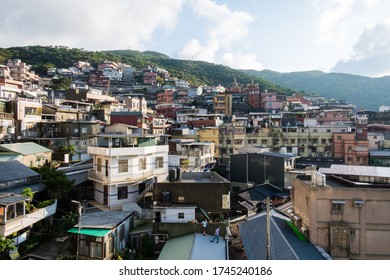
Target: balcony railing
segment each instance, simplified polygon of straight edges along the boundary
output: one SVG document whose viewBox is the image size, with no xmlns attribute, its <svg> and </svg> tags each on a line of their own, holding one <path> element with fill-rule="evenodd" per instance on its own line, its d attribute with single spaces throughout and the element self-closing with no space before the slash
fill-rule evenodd
<svg viewBox="0 0 390 280">
<path fill-rule="evenodd" d="M 55 214 L 57 207 L 57 200 L 54 200 L 56 201 L 52 204 L 44 208 L 41 208 L 33 212 L 17 218 L 6 222 L 4 225 L 0 225 L 0 235 L 5 236 L 6 236 L 30 226 L 54 214 Z"/>
</svg>

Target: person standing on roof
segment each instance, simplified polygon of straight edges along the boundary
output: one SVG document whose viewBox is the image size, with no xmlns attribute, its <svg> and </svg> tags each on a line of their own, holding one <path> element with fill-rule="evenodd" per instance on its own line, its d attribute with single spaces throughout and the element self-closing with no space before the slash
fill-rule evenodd
<svg viewBox="0 0 390 280">
<path fill-rule="evenodd" d="M 204 219 L 201 223 L 203 230 L 203 236 L 205 236 L 208 223 L 206 219 Z"/>
<path fill-rule="evenodd" d="M 219 237 L 220 231 L 220 227 L 218 226 L 215 231 L 213 239 L 209 242 L 212 242 L 213 244 L 214 240 L 218 241 L 215 243 L 219 243 Z"/>
</svg>

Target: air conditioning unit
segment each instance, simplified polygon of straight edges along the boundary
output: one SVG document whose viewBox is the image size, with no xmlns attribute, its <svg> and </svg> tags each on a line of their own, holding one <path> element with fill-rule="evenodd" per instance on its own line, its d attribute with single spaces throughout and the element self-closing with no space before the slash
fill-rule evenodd
<svg viewBox="0 0 390 280">
<path fill-rule="evenodd" d="M 365 202 L 362 200 L 354 200 L 353 202 L 353 206 L 359 208 L 363 206 Z"/>
</svg>

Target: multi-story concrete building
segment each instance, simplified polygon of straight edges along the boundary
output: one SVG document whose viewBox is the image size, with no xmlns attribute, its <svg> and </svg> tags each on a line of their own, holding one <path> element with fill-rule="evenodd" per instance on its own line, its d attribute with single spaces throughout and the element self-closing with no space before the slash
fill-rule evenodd
<svg viewBox="0 0 390 280">
<path fill-rule="evenodd" d="M 35 99 L 23 98 L 19 97 L 12 101 L 15 120 L 15 124 L 16 128 L 15 132 L 16 136 L 16 139 L 28 138 L 33 137 L 38 137 L 37 123 L 41 122 L 42 110 L 42 101 L 39 99 Z"/>
<path fill-rule="evenodd" d="M 269 112 L 274 111 L 278 111 L 282 109 L 283 107 L 283 100 L 282 100 L 278 98 L 278 94 L 274 92 L 270 92 L 264 91 L 266 92 L 261 92 L 261 108 L 264 110 Z"/>
<path fill-rule="evenodd" d="M 200 142 L 196 142 L 195 139 L 174 139 L 169 141 L 169 166 L 180 167 L 184 171 L 200 171 L 205 165 L 214 161 L 214 143 Z"/>
<path fill-rule="evenodd" d="M 14 60 L 9 59 L 7 62 L 7 65 L 10 71 L 10 74 L 13 79 L 18 81 L 31 82 L 38 82 L 39 80 L 39 76 L 35 74 L 36 73 L 30 71 L 31 66 L 23 62 L 19 59 L 12 59 Z"/>
<path fill-rule="evenodd" d="M 166 141 L 160 142 L 164 136 L 135 134 L 128 135 L 112 134 L 102 134 L 98 136 L 98 145 L 88 147 L 88 152 L 93 159 L 93 170 L 89 171 L 88 178 L 94 182 L 94 200 L 99 204 L 105 206 L 109 209 L 134 209 L 139 212 L 141 211 L 136 203 L 139 199 L 142 199 L 144 194 L 150 190 L 153 182 L 158 182 L 165 181 L 168 177 L 168 146 Z"/>
<path fill-rule="evenodd" d="M 368 132 L 367 138 L 369 142 L 369 144 L 368 148 L 370 151 L 375 150 L 383 150 L 384 148 L 385 137 L 384 134 L 376 132 Z"/>
<path fill-rule="evenodd" d="M 318 244 L 328 252 L 335 259 L 390 259 L 390 237 L 389 233 L 390 219 L 388 213 L 390 209 L 390 168 L 381 167 L 333 165 L 329 168 L 320 168 L 317 174 L 315 170 L 312 175 L 301 175 L 293 179 L 292 190 L 293 212 L 291 212 L 292 220 L 295 224 L 309 239 L 313 244 Z"/>
<path fill-rule="evenodd" d="M 220 93 L 216 93 L 213 97 L 213 109 L 215 114 L 222 114 L 226 116 L 231 116 L 232 114 L 232 94 L 230 93 L 226 93 L 222 92 Z"/>
<path fill-rule="evenodd" d="M 343 158 L 346 165 L 368 165 L 369 151 L 368 147 L 369 141 L 367 140 L 360 140 L 356 139 L 355 133 L 333 133 L 333 158 Z"/>
<path fill-rule="evenodd" d="M 140 112 L 144 114 L 148 113 L 147 112 L 147 103 L 145 99 L 146 98 L 131 97 L 127 97 L 123 99 L 124 104 L 123 109 L 128 110 L 134 112 Z"/>
<path fill-rule="evenodd" d="M 0 143 L 8 142 L 14 139 L 15 129 L 15 123 L 13 114 L 11 113 L 10 102 L 6 101 L 0 100 Z"/>
<path fill-rule="evenodd" d="M 198 138 L 199 136 L 199 142 L 209 142 L 214 143 L 215 154 L 215 158 L 219 158 L 220 156 L 220 147 L 219 136 L 220 132 L 219 127 L 205 127 L 200 130 L 199 131 Z"/>
<path fill-rule="evenodd" d="M 230 155 L 237 153 L 237 150 L 243 148 L 246 144 L 246 133 L 245 126 L 240 126 L 229 123 L 225 123 L 219 126 L 219 158 L 220 162 L 227 163 L 229 160 Z"/>
<path fill-rule="evenodd" d="M 161 92 L 157 94 L 157 104 L 173 104 L 174 100 L 174 90 L 172 89 L 164 89 L 164 92 Z"/>
<path fill-rule="evenodd" d="M 23 82 L 10 79 L 6 78 L 2 78 L 0 75 L 0 98 L 3 99 L 12 100 L 14 99 L 21 94 L 24 88 L 24 86 Z"/>
<path fill-rule="evenodd" d="M 65 96 L 67 100 L 72 100 L 76 101 L 89 102 L 96 104 L 105 101 L 115 101 L 115 97 L 107 94 L 102 91 L 98 90 L 85 89 L 71 88 L 66 91 L 66 96 Z"/>
</svg>

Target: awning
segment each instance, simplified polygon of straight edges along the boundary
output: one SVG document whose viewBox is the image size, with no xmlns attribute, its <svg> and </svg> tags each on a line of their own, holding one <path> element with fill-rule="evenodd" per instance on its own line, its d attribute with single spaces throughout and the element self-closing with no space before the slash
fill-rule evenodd
<svg viewBox="0 0 390 280">
<path fill-rule="evenodd" d="M 332 203 L 335 204 L 344 204 L 347 203 L 343 200 L 332 200 Z"/>
<path fill-rule="evenodd" d="M 87 235 L 92 236 L 99 237 L 103 237 L 111 231 L 110 229 L 106 229 L 88 228 L 81 228 L 79 233 L 79 228 L 75 227 L 67 231 L 70 233 Z"/>
</svg>

